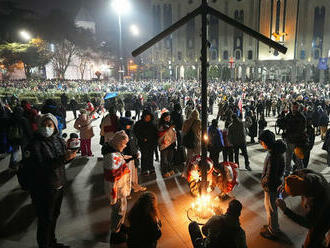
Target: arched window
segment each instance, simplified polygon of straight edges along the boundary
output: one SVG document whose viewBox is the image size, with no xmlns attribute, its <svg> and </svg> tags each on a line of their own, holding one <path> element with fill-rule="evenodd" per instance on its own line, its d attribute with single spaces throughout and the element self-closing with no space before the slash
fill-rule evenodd
<svg viewBox="0 0 330 248">
<path fill-rule="evenodd" d="M 235 52 L 235 56 L 236 60 L 240 60 L 241 56 L 241 54 L 240 50 L 238 50 Z"/>
<path fill-rule="evenodd" d="M 254 51 L 250 50 L 248 52 L 248 60 L 252 60 L 253 58 L 253 52 Z"/>
<path fill-rule="evenodd" d="M 228 51 L 224 51 L 223 54 L 223 59 L 226 60 L 227 60 L 229 56 L 228 55 Z"/>
<path fill-rule="evenodd" d="M 212 60 L 216 60 L 217 58 L 217 51 L 216 50 L 212 50 L 211 55 Z"/>
<path fill-rule="evenodd" d="M 317 60 L 320 58 L 320 50 L 318 49 L 314 49 L 313 54 L 314 59 Z"/>
<path fill-rule="evenodd" d="M 300 55 L 300 59 L 303 60 L 306 58 L 305 50 L 301 50 Z"/>
</svg>

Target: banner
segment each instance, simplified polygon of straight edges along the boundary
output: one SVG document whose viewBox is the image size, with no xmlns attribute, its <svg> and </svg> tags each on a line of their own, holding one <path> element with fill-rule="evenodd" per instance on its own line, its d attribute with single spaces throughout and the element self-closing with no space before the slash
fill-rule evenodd
<svg viewBox="0 0 330 248">
<path fill-rule="evenodd" d="M 328 58 L 321 58 L 320 57 L 318 66 L 319 70 L 327 70 L 328 68 L 327 61 L 328 63 Z"/>
</svg>

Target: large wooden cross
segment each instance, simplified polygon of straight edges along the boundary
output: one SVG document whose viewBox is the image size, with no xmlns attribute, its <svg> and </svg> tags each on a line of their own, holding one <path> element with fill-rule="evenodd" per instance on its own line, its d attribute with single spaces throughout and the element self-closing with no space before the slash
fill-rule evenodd
<svg viewBox="0 0 330 248">
<path fill-rule="evenodd" d="M 207 69 L 208 65 L 207 60 L 207 49 L 208 45 L 207 36 L 207 27 L 208 23 L 207 19 L 207 15 L 212 15 L 220 19 L 226 23 L 242 31 L 267 45 L 284 54 L 287 52 L 287 48 L 270 39 L 262 34 L 229 17 L 215 9 L 208 6 L 207 0 L 202 0 L 202 4 L 198 8 L 194 10 L 162 32 L 132 52 L 134 57 L 139 55 L 152 46 L 172 33 L 192 19 L 201 14 L 202 24 L 201 47 L 201 84 L 202 106 L 202 150 L 201 157 L 202 179 L 202 194 L 206 193 L 207 187 L 207 139 L 203 137 L 207 137 Z"/>
</svg>

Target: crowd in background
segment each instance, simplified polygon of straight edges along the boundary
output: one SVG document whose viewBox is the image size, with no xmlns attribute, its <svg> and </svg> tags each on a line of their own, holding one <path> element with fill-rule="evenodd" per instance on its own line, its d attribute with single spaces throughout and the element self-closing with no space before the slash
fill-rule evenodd
<svg viewBox="0 0 330 248">
<path fill-rule="evenodd" d="M 179 175 L 187 178 L 189 162 L 201 153 L 201 100 L 200 83 L 196 81 L 184 81 L 160 82 L 155 80 L 119 83 L 115 81 L 105 82 L 67 82 L 49 81 L 41 82 L 35 85 L 27 81 L 14 81 L 2 83 L 1 88 L 22 88 L 34 91 L 41 91 L 54 89 L 63 91 L 60 103 L 48 98 L 41 107 L 33 106 L 28 102 L 9 96 L 1 101 L 0 123 L 1 127 L 0 153 L 9 153 L 11 157 L 9 166 L 12 171 L 24 175 L 30 174 L 21 170 L 26 164 L 35 172 L 29 182 L 23 182 L 31 194 L 32 201 L 37 210 L 38 222 L 38 247 L 59 247 L 55 235 L 55 225 L 62 201 L 65 175 L 64 165 L 76 157 L 80 149 L 81 156 L 92 157 L 91 139 L 96 135 L 99 140 L 103 155 L 105 190 L 112 208 L 111 223 L 111 243 L 120 243 L 126 241 L 129 247 L 156 247 L 157 241 L 161 235 L 161 225 L 157 208 L 157 199 L 153 193 L 143 193 L 128 215 L 130 229 L 124 226 L 127 207 L 127 200 L 131 192 L 145 191 L 146 187 L 139 184 L 137 175 L 148 176 L 155 173 L 154 157 L 160 161 L 160 169 L 163 178 Z M 220 166 L 223 161 L 234 162 L 239 165 L 240 151 L 244 158 L 245 170 L 251 171 L 247 143 L 255 144 L 256 138 L 267 152 L 261 182 L 265 195 L 265 206 L 268 224 L 263 227 L 260 233 L 263 237 L 277 240 L 280 235 L 278 220 L 277 205 L 291 219 L 310 230 L 303 247 L 324 247 L 324 238 L 330 224 L 329 211 L 325 211 L 329 206 L 328 184 L 322 175 L 308 169 L 310 155 L 314 145 L 315 136 L 320 135 L 324 143 L 322 148 L 328 153 L 328 166 L 330 166 L 330 133 L 328 129 L 330 106 L 330 96 L 329 85 L 315 83 L 257 82 L 213 82 L 209 83 L 208 113 L 214 116 L 208 124 L 208 147 L 209 155 L 215 166 Z M 202 230 L 207 239 L 203 239 L 200 229 L 193 223 L 188 227 L 195 247 L 233 247 L 246 247 L 245 234 L 238 221 L 242 208 L 240 201 L 232 200 L 225 215 L 211 218 Z M 67 91 L 96 92 L 130 92 L 134 94 L 104 99 L 88 99 L 82 104 L 66 96 Z M 310 209 L 305 217 L 299 216 L 285 206 L 285 202 L 277 195 L 282 185 L 280 192 L 292 196 L 300 196 Z M 73 111 L 75 119 L 74 127 L 80 136 L 71 135 L 65 144 L 62 134 L 66 127 L 66 115 L 68 110 Z M 267 129 L 267 118 L 271 116 L 277 119 L 276 123 L 281 130 L 282 140 L 276 140 L 273 132 Z M 94 134 L 92 121 L 103 115 L 100 126 L 100 134 Z M 224 246 L 231 240 L 235 240 L 237 246 Z M 18 160 L 19 150 L 23 155 L 23 163 Z M 219 128 L 220 121 L 224 122 L 224 128 Z M 146 220 L 145 229 L 139 225 Z M 317 192 L 310 189 L 314 187 L 318 188 Z M 48 186 L 40 190 L 40 185 Z"/>
</svg>

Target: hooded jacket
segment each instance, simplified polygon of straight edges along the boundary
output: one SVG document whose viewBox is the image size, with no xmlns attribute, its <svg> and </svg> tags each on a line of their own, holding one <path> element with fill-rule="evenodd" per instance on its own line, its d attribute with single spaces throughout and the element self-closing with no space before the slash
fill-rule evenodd
<svg viewBox="0 0 330 248">
<path fill-rule="evenodd" d="M 59 136 L 58 123 L 56 117 L 53 115 L 48 113 L 41 117 L 40 124 L 46 119 L 52 120 L 55 125 L 55 129 L 53 134 L 50 138 L 46 138 L 37 133 L 35 135 L 27 147 L 23 155 L 23 167 L 25 167 L 29 170 L 30 178 L 30 189 L 31 191 L 43 189 L 58 189 L 63 187 L 65 182 L 65 161 L 64 157 L 66 153 L 66 145 L 64 140 Z"/>
<path fill-rule="evenodd" d="M 285 166 L 285 159 L 284 154 L 286 150 L 286 146 L 284 142 L 281 140 L 277 140 L 271 145 L 270 150 L 269 150 L 265 159 L 261 182 L 263 187 L 264 191 L 268 192 L 272 192 L 276 191 L 278 187 L 282 184 L 283 177 Z"/>
<path fill-rule="evenodd" d="M 83 139 L 91 139 L 94 135 L 93 128 L 91 124 L 92 122 L 91 116 L 88 114 L 81 114 L 76 120 L 74 124 L 74 128 L 80 131 L 80 138 Z"/>
<path fill-rule="evenodd" d="M 153 123 L 153 122 L 152 118 L 149 122 L 144 121 L 144 117 L 150 114 L 151 116 L 153 115 L 149 112 L 145 110 L 142 115 L 141 120 L 137 121 L 133 128 L 135 136 L 137 137 L 139 147 L 143 149 L 145 147 L 153 147 L 157 145 L 158 137 L 158 131 L 156 127 Z"/>
</svg>

